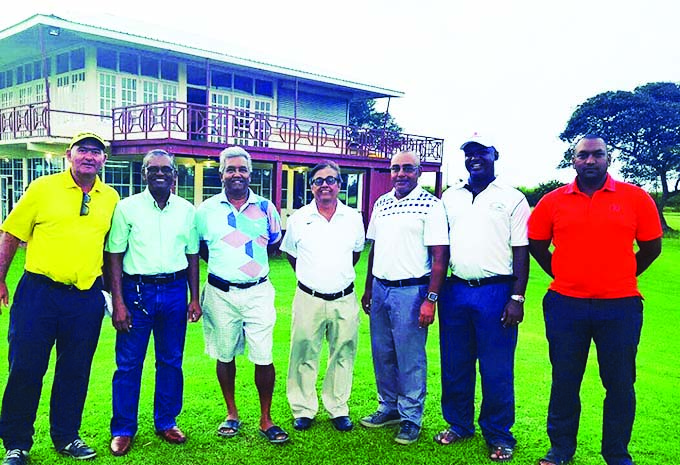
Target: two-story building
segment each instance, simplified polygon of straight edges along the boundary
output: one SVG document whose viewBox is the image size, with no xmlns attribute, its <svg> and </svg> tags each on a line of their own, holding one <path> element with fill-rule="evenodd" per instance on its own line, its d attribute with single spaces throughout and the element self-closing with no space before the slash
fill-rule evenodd
<svg viewBox="0 0 680 465">
<path fill-rule="evenodd" d="M 102 177 L 125 197 L 143 189 L 140 173 L 141 158 L 149 149 L 162 148 L 176 155 L 179 166 L 177 193 L 197 204 L 222 189 L 216 161 L 221 150 L 230 145 L 245 146 L 254 160 L 251 187 L 258 193 L 272 200 L 284 217 L 312 199 L 306 171 L 322 159 L 333 159 L 342 167 L 344 180 L 341 200 L 362 211 L 366 219 L 374 200 L 389 189 L 389 157 L 398 150 L 409 149 L 419 154 L 424 171 L 435 172 L 436 190 L 441 192 L 443 140 L 439 138 L 348 126 L 350 101 L 400 97 L 401 92 L 231 56 L 217 51 L 211 51 L 45 15 L 35 15 L 0 32 L 0 216 L 4 217 L 34 178 L 64 169 L 64 153 L 70 138 L 79 131 L 93 131 L 110 140 L 110 155 Z"/>
</svg>

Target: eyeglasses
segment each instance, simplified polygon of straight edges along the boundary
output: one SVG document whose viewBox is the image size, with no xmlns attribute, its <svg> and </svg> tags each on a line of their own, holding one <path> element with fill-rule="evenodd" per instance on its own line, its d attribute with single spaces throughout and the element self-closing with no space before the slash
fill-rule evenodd
<svg viewBox="0 0 680 465">
<path fill-rule="evenodd" d="M 164 166 L 160 167 L 154 166 L 147 166 L 146 169 L 147 174 L 151 174 L 154 175 L 159 173 L 160 172 L 165 175 L 169 175 L 174 173 L 174 168 L 169 166 Z"/>
<path fill-rule="evenodd" d="M 80 211 L 80 216 L 87 216 L 89 213 L 89 205 L 88 205 L 91 200 L 91 199 L 90 195 L 84 192 L 83 193 L 82 201 Z"/>
<path fill-rule="evenodd" d="M 312 184 L 318 187 L 322 186 L 324 182 L 329 186 L 330 186 L 334 185 L 340 181 L 338 178 L 331 176 L 326 176 L 328 177 L 324 178 L 319 177 L 312 180 L 311 183 Z"/>
<path fill-rule="evenodd" d="M 391 165 L 390 167 L 390 171 L 395 174 L 400 172 L 401 171 L 408 174 L 415 173 L 419 167 L 415 165 L 411 165 L 408 164 L 404 165 Z"/>
</svg>

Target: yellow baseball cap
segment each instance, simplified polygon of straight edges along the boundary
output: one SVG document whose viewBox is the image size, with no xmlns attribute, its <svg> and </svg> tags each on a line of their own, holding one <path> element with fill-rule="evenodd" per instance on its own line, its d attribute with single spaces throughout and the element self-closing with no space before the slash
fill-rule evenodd
<svg viewBox="0 0 680 465">
<path fill-rule="evenodd" d="M 97 135 L 91 132 L 83 132 L 78 134 L 72 138 L 69 147 L 69 151 L 76 145 L 85 140 L 90 139 L 94 141 L 100 145 L 102 150 L 105 150 L 106 146 L 104 139 Z"/>
</svg>

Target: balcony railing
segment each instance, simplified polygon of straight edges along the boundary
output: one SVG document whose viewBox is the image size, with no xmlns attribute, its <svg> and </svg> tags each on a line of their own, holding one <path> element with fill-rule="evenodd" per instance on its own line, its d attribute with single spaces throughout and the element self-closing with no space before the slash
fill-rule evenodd
<svg viewBox="0 0 680 465">
<path fill-rule="evenodd" d="M 147 104 L 113 108 L 113 141 L 154 139 L 163 138 L 204 142 L 225 145 L 240 145 L 290 151 L 310 152 L 327 155 L 335 154 L 362 157 L 388 158 L 398 151 L 409 150 L 419 155 L 422 162 L 442 163 L 443 139 L 372 129 L 361 128 L 278 116 L 246 110 L 169 101 Z"/>
<path fill-rule="evenodd" d="M 48 134 L 49 122 L 49 107 L 47 101 L 38 103 L 0 109 L 0 140 L 9 140 L 40 136 L 44 136 Z"/>
</svg>

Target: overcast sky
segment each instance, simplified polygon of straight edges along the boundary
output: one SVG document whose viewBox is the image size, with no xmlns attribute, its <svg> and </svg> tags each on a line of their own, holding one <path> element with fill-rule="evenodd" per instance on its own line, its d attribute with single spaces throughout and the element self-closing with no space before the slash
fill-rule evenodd
<svg viewBox="0 0 680 465">
<path fill-rule="evenodd" d="M 555 169 L 566 147 L 558 138 L 575 108 L 587 98 L 608 90 L 630 90 L 649 81 L 680 81 L 680 48 L 677 37 L 680 2 L 657 0 L 637 2 L 606 0 L 572 0 L 568 2 L 529 0 L 354 0 L 334 1 L 304 0 L 214 1 L 181 3 L 153 0 L 119 0 L 99 3 L 81 0 L 62 0 L 57 7 L 53 0 L 22 0 L 0 16 L 0 30 L 39 12 L 81 21 L 94 17 L 115 29 L 128 24 L 136 29 L 148 24 L 148 37 L 165 38 L 167 27 L 181 32 L 173 41 L 199 43 L 216 51 L 402 91 L 406 96 L 391 101 L 390 112 L 407 133 L 445 138 L 445 162 L 450 180 L 466 176 L 459 146 L 474 130 L 493 135 L 501 155 L 496 172 L 514 185 L 532 186 L 552 179 L 570 180 L 573 171 Z"/>
</svg>

